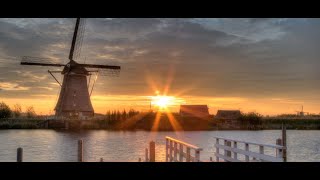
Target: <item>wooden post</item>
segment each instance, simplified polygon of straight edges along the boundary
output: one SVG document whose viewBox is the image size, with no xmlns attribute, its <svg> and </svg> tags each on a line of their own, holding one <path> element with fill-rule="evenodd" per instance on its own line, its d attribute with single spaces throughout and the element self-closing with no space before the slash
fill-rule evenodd
<svg viewBox="0 0 320 180">
<path fill-rule="evenodd" d="M 191 148 L 187 147 L 187 153 L 186 162 L 190 162 L 191 157 L 190 154 L 190 149 Z"/>
<path fill-rule="evenodd" d="M 145 151 L 145 162 L 149 162 L 148 155 L 148 148 L 146 148 Z"/>
<path fill-rule="evenodd" d="M 231 151 L 229 150 L 224 150 L 224 155 L 231 158 Z M 224 145 L 230 147 L 231 149 L 231 141 L 229 141 L 225 140 L 224 143 Z"/>
<path fill-rule="evenodd" d="M 23 162 L 23 148 L 18 148 L 17 151 L 17 162 Z"/>
<path fill-rule="evenodd" d="M 83 162 L 83 140 L 79 140 L 78 143 L 78 162 Z"/>
<path fill-rule="evenodd" d="M 183 162 L 183 144 L 179 144 L 179 162 Z"/>
<path fill-rule="evenodd" d="M 138 161 L 141 162 L 141 158 L 139 158 Z"/>
<path fill-rule="evenodd" d="M 235 140 L 234 143 L 233 147 L 236 149 L 237 149 L 237 142 Z M 234 152 L 234 159 L 238 160 L 237 159 L 237 154 L 238 153 Z"/>
<path fill-rule="evenodd" d="M 155 142 L 153 141 L 151 141 L 149 145 L 150 153 L 150 159 L 149 157 L 150 162 L 155 162 Z"/>
<path fill-rule="evenodd" d="M 173 144 L 171 140 L 170 139 L 169 146 L 169 162 L 172 162 L 173 158 L 172 154 Z"/>
<path fill-rule="evenodd" d="M 284 162 L 287 162 L 287 142 L 286 138 L 287 140 L 286 133 L 286 128 L 284 124 L 282 124 L 282 147 L 283 145 L 285 149 L 283 149 L 283 158 Z"/>
<path fill-rule="evenodd" d="M 168 162 L 169 158 L 168 147 L 169 149 L 169 141 L 170 140 L 166 139 L 166 162 Z"/>
<path fill-rule="evenodd" d="M 200 150 L 196 150 L 195 153 L 195 162 L 200 162 Z"/>
<path fill-rule="evenodd" d="M 227 152 L 227 156 L 230 157 L 231 157 L 231 151 L 229 149 Z M 226 145 L 231 148 L 231 141 L 227 141 L 227 144 Z"/>
<path fill-rule="evenodd" d="M 212 156 L 211 158 L 210 156 L 210 162 L 214 161 L 213 160 Z"/>
<path fill-rule="evenodd" d="M 219 154 L 219 149 L 220 148 L 216 147 L 216 154 Z M 220 139 L 216 138 L 216 144 L 219 145 L 219 140 Z M 219 162 L 219 158 L 220 157 L 216 156 L 216 162 Z"/>
<path fill-rule="evenodd" d="M 245 143 L 245 150 L 248 151 L 249 151 L 249 144 L 247 143 Z M 248 162 L 249 162 L 249 156 L 247 155 L 245 155 L 245 161 Z"/>
<path fill-rule="evenodd" d="M 100 162 L 104 162 L 102 157 L 101 159 L 100 157 Z"/>
<path fill-rule="evenodd" d="M 224 156 L 227 156 L 227 151 L 228 150 L 224 149 Z M 226 147 L 227 143 L 227 140 L 224 140 L 224 144 Z"/>
<path fill-rule="evenodd" d="M 264 146 L 260 145 L 259 148 L 259 152 L 260 154 L 264 154 Z M 264 161 L 262 160 L 260 159 L 260 161 Z"/>
<path fill-rule="evenodd" d="M 283 158 L 283 153 L 282 149 L 278 149 L 277 147 L 276 152 L 276 157 L 281 158 Z M 276 142 L 277 145 L 282 146 L 282 140 L 281 139 L 277 139 Z"/>
<path fill-rule="evenodd" d="M 177 142 L 174 142 L 174 162 L 177 162 L 177 152 L 178 154 L 177 149 Z"/>
</svg>

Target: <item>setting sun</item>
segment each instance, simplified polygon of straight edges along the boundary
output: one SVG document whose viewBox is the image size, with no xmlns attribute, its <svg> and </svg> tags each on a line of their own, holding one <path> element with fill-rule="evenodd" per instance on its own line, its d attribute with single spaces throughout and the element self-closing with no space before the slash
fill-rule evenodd
<svg viewBox="0 0 320 180">
<path fill-rule="evenodd" d="M 152 104 L 153 104 L 161 108 L 165 108 L 173 104 L 174 104 L 175 97 L 171 96 L 156 96 L 152 98 Z"/>
</svg>

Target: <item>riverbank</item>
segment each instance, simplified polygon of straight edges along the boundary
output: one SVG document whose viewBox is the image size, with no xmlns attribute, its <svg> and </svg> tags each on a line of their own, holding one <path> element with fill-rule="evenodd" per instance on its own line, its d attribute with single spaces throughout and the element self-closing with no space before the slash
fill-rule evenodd
<svg viewBox="0 0 320 180">
<path fill-rule="evenodd" d="M 140 113 L 139 115 L 123 120 L 99 119 L 95 119 L 83 121 L 78 120 L 47 120 L 43 118 L 41 119 L 0 119 L 0 129 L 71 129 L 101 129 L 117 131 L 121 130 L 130 131 L 140 130 L 151 131 L 199 131 L 222 130 L 272 130 L 281 129 L 283 123 L 286 125 L 287 129 L 304 130 L 320 130 L 320 118 L 308 119 L 268 118 L 264 118 L 258 122 L 252 123 L 238 121 L 231 123 L 229 122 L 214 120 L 212 116 L 206 119 L 181 117 L 177 114 L 165 115 L 166 114 L 159 115 L 147 113 Z M 46 125 L 48 121 L 50 122 Z"/>
</svg>

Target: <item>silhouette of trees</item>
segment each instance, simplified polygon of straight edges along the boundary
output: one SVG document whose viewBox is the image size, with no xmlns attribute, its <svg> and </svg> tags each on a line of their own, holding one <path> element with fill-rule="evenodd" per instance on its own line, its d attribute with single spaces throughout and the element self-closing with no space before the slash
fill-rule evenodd
<svg viewBox="0 0 320 180">
<path fill-rule="evenodd" d="M 0 119 L 5 118 L 10 118 L 12 116 L 12 112 L 9 106 L 3 102 L 1 102 L 0 105 Z"/>
<path fill-rule="evenodd" d="M 127 120 L 127 119 L 132 117 L 140 113 L 139 111 L 136 111 L 132 109 L 130 109 L 128 113 L 126 110 L 124 110 L 121 112 L 118 110 L 116 110 L 112 111 L 108 110 L 105 116 L 106 116 L 105 119 L 111 121 L 122 121 Z"/>
</svg>

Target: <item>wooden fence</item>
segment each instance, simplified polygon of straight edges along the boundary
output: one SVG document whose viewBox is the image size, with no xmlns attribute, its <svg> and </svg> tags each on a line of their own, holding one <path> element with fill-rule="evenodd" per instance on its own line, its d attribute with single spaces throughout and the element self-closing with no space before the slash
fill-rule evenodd
<svg viewBox="0 0 320 180">
<path fill-rule="evenodd" d="M 202 151 L 202 148 L 183 142 L 173 138 L 167 136 L 166 139 L 166 162 L 200 162 L 200 151 Z"/>
<path fill-rule="evenodd" d="M 264 144 L 248 142 L 229 139 L 219 137 L 215 137 L 216 141 L 215 143 L 216 153 L 215 151 L 216 162 L 219 162 L 221 158 L 224 162 L 283 162 L 284 160 L 283 153 L 285 149 L 285 146 L 282 146 L 282 141 L 281 139 L 277 139 L 277 145 Z M 274 155 L 266 154 L 265 151 L 266 147 L 272 150 L 268 152 L 273 152 Z M 258 149 L 258 152 L 253 151 L 253 149 Z M 239 155 L 244 156 L 244 158 L 239 158 Z M 223 154 L 222 154 L 220 150 L 222 150 Z M 255 146 L 254 148 L 252 147 Z"/>
</svg>

